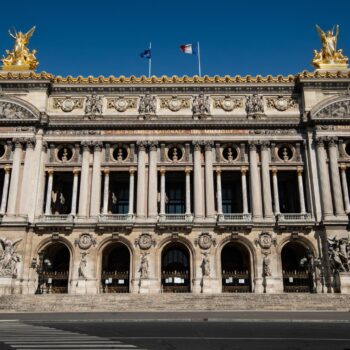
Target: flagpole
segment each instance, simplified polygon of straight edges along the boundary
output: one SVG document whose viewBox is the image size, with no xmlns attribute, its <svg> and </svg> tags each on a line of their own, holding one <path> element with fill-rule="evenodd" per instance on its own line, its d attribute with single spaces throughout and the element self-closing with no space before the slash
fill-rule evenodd
<svg viewBox="0 0 350 350">
<path fill-rule="evenodd" d="M 201 77 L 201 68 L 200 53 L 200 47 L 199 42 L 197 42 L 198 50 L 198 63 L 199 77 Z"/>
<path fill-rule="evenodd" d="M 151 76 L 151 66 L 152 56 L 152 52 L 150 52 L 151 57 L 149 59 L 149 79 Z M 150 41 L 149 50 L 151 50 L 151 43 Z"/>
</svg>

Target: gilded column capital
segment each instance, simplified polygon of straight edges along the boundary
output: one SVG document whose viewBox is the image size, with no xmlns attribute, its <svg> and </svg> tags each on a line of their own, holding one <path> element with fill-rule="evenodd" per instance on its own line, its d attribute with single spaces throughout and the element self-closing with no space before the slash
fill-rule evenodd
<svg viewBox="0 0 350 350">
<path fill-rule="evenodd" d="M 4 169 L 5 173 L 9 173 L 11 170 L 11 166 L 9 165 L 5 165 Z"/>
<path fill-rule="evenodd" d="M 278 170 L 276 167 L 272 167 L 271 170 L 272 174 L 275 175 L 277 174 Z"/>
<path fill-rule="evenodd" d="M 193 171 L 192 170 L 190 167 L 186 167 L 185 169 L 185 173 L 188 174 L 189 174 Z"/>
<path fill-rule="evenodd" d="M 80 170 L 80 168 L 73 168 L 73 173 L 74 175 L 79 174 Z"/>
<path fill-rule="evenodd" d="M 134 167 L 130 167 L 129 170 L 130 175 L 134 175 L 136 171 L 136 168 Z"/>
<path fill-rule="evenodd" d="M 108 168 L 104 168 L 103 171 L 105 175 L 109 175 L 110 171 L 110 169 Z"/>
<path fill-rule="evenodd" d="M 54 171 L 54 169 L 53 168 L 50 168 L 46 169 L 46 170 L 48 174 L 49 175 L 53 175 Z"/>
<path fill-rule="evenodd" d="M 303 171 L 304 171 L 303 167 L 297 167 L 297 173 L 298 175 L 302 175 Z"/>
<path fill-rule="evenodd" d="M 240 169 L 242 175 L 246 175 L 247 171 L 248 171 L 248 167 L 244 166 L 243 165 Z"/>
<path fill-rule="evenodd" d="M 216 167 L 216 169 L 215 170 L 217 175 L 221 175 L 222 171 L 222 168 L 220 167 Z"/>
<path fill-rule="evenodd" d="M 166 172 L 166 170 L 163 166 L 162 169 L 161 167 L 159 171 L 161 175 L 164 175 Z"/>
<path fill-rule="evenodd" d="M 345 163 L 341 163 L 339 166 L 342 171 L 345 171 L 347 169 L 347 165 Z"/>
</svg>

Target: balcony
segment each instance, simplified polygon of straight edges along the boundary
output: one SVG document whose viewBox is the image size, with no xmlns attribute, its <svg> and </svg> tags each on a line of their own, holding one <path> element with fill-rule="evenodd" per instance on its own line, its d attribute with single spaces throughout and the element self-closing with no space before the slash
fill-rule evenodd
<svg viewBox="0 0 350 350">
<path fill-rule="evenodd" d="M 158 221 L 158 225 L 160 228 L 173 227 L 171 228 L 177 227 L 182 228 L 180 227 L 191 228 L 193 220 L 193 218 L 192 214 L 160 214 L 159 217 Z"/>
<path fill-rule="evenodd" d="M 314 220 L 312 218 L 310 213 L 281 213 L 276 216 L 277 221 L 277 225 L 282 227 L 287 226 L 299 227 L 300 226 L 311 226 L 314 224 Z"/>
<path fill-rule="evenodd" d="M 39 218 L 35 224 L 35 225 L 39 230 L 43 230 L 49 227 L 57 227 L 64 228 L 64 230 L 70 231 L 73 227 L 74 220 L 74 216 L 70 214 L 44 214 Z"/>
<path fill-rule="evenodd" d="M 100 214 L 98 218 L 97 226 L 100 231 L 104 231 L 107 228 L 113 228 L 117 227 L 122 230 L 125 231 L 130 231 L 132 228 L 134 224 L 134 215 L 132 214 Z"/>
<path fill-rule="evenodd" d="M 243 226 L 249 228 L 251 227 L 252 223 L 252 217 L 251 213 L 222 213 L 224 214 L 219 214 L 217 217 L 217 224 L 219 227 L 232 226 L 236 227 L 237 226 Z"/>
</svg>

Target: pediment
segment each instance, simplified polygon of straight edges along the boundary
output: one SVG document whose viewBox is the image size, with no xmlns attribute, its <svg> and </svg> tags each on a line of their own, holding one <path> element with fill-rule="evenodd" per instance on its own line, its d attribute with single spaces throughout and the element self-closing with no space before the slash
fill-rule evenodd
<svg viewBox="0 0 350 350">
<path fill-rule="evenodd" d="M 15 97 L 1 96 L 0 99 L 0 121 L 22 121 L 26 120 L 28 121 L 35 120 L 39 120 L 40 112 L 34 106 L 27 102 Z"/>
<path fill-rule="evenodd" d="M 310 113 L 311 119 L 322 119 L 322 120 L 326 119 L 335 120 L 350 119 L 350 96 L 339 96 L 334 98 L 334 97 L 323 102 L 312 109 Z"/>
</svg>

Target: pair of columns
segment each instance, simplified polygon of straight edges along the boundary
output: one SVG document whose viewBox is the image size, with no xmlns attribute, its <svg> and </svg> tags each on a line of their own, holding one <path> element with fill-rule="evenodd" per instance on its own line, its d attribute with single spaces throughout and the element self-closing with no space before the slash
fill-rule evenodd
<svg viewBox="0 0 350 350">
<path fill-rule="evenodd" d="M 303 178 L 303 170 L 302 166 L 297 168 L 298 186 L 300 210 L 301 215 L 302 214 L 306 214 L 305 201 L 304 193 Z M 279 197 L 278 184 L 278 179 L 277 175 L 278 171 L 274 166 L 271 170 L 272 172 L 273 191 L 274 199 L 274 209 L 275 215 L 281 214 L 280 213 Z"/>
<path fill-rule="evenodd" d="M 166 172 L 164 168 L 163 167 L 160 171 L 160 216 L 165 216 L 166 214 L 165 206 L 166 202 L 166 187 L 165 180 Z M 186 200 L 185 215 L 187 216 L 191 215 L 191 197 L 190 178 L 191 169 L 187 168 L 185 169 L 186 179 Z"/>
<path fill-rule="evenodd" d="M 104 215 L 108 214 L 109 198 L 109 193 L 110 171 L 107 167 L 107 169 L 104 169 L 104 182 L 103 201 L 102 214 Z M 135 176 L 134 176 L 136 169 L 134 168 L 130 168 L 129 171 L 130 176 L 129 179 L 129 204 L 128 215 L 133 215 L 134 201 L 134 188 Z"/>
<path fill-rule="evenodd" d="M 248 207 L 247 186 L 247 181 L 246 179 L 247 167 L 241 167 L 241 185 L 242 189 L 243 209 L 243 214 L 248 214 Z M 223 214 L 222 203 L 222 190 L 221 177 L 221 173 L 222 171 L 220 167 L 216 168 L 217 191 L 217 201 L 218 215 L 219 215 Z"/>
<path fill-rule="evenodd" d="M 350 211 L 349 198 L 345 171 L 346 167 L 342 166 L 340 167 L 341 173 L 341 178 L 340 175 L 338 161 L 337 138 L 321 138 L 316 139 L 318 167 L 320 186 L 323 213 L 326 220 L 333 217 L 335 215 L 340 218 L 345 217 L 344 204 L 347 211 Z M 327 152 L 325 146 L 326 141 L 328 144 L 328 160 L 327 157 Z M 342 190 L 341 182 L 342 182 L 343 188 Z M 333 202 L 332 199 L 332 192 L 333 194 Z M 344 196 L 344 202 L 343 201 L 343 194 Z"/>
</svg>

